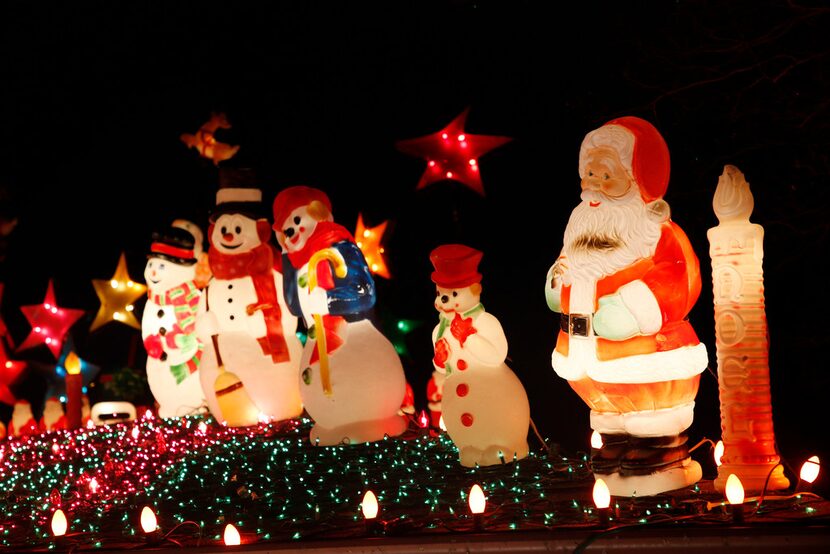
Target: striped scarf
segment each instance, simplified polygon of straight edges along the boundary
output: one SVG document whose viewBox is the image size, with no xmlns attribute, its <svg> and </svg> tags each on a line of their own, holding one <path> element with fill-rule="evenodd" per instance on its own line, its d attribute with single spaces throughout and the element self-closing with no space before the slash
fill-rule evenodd
<svg viewBox="0 0 830 554">
<path fill-rule="evenodd" d="M 189 334 L 195 331 L 196 313 L 200 297 L 200 292 L 193 281 L 190 281 L 168 290 L 163 294 L 153 294 L 151 291 L 148 295 L 151 301 L 160 306 L 172 305 L 176 320 L 180 328 L 183 333 Z"/>
</svg>

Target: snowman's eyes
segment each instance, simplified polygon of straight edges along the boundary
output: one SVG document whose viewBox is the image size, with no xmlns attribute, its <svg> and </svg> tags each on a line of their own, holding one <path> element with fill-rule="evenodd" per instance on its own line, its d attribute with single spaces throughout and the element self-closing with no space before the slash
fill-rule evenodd
<svg viewBox="0 0 830 554">
<path fill-rule="evenodd" d="M 588 176 L 593 176 L 593 173 L 590 169 L 588 172 Z"/>
<path fill-rule="evenodd" d="M 293 220 L 294 222 L 294 224 L 299 225 L 301 221 L 301 219 L 299 216 L 295 216 Z"/>
<path fill-rule="evenodd" d="M 153 266 L 153 262 L 151 261 L 149 262 L 148 263 L 148 268 L 152 268 Z"/>
<path fill-rule="evenodd" d="M 159 268 L 159 270 L 161 270 L 165 269 L 165 265 L 164 263 L 160 263 Z"/>
<path fill-rule="evenodd" d="M 604 175 L 604 180 L 608 180 L 610 178 L 608 174 L 606 172 Z"/>
<path fill-rule="evenodd" d="M 242 231 L 240 226 L 236 226 L 235 229 L 236 234 L 241 234 L 241 230 Z"/>
<path fill-rule="evenodd" d="M 227 234 L 227 227 L 223 226 L 222 226 L 220 230 L 221 234 Z"/>
<path fill-rule="evenodd" d="M 453 291 L 452 294 L 453 297 L 457 297 L 457 294 L 459 294 L 455 291 Z"/>
</svg>

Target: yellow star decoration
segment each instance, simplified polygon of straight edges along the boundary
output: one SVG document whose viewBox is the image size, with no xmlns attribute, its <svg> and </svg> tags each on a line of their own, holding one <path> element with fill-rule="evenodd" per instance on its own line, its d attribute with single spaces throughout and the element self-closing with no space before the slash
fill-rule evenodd
<svg viewBox="0 0 830 554">
<path fill-rule="evenodd" d="M 383 257 L 385 250 L 380 244 L 387 226 L 388 220 L 375 227 L 369 228 L 365 227 L 362 217 L 362 214 L 358 214 L 358 219 L 355 233 L 355 237 L 357 245 L 363 253 L 371 272 L 390 280 L 391 276 Z"/>
<path fill-rule="evenodd" d="M 90 327 L 90 331 L 94 331 L 98 328 L 112 321 L 117 321 L 140 330 L 141 325 L 133 313 L 134 309 L 133 303 L 145 294 L 147 289 L 145 285 L 135 282 L 130 278 L 127 268 L 125 255 L 122 251 L 117 267 L 113 276 L 110 280 L 91 280 L 101 303 L 100 308 L 95 319 Z"/>
</svg>

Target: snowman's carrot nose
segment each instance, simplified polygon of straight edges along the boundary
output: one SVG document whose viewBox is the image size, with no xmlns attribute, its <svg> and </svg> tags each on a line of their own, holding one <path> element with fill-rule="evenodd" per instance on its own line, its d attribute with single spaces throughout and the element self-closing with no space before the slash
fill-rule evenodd
<svg viewBox="0 0 830 554">
<path fill-rule="evenodd" d="M 234 236 L 232 234 L 226 233 L 227 234 L 223 234 L 223 240 L 224 240 L 229 242 L 233 240 Z"/>
</svg>

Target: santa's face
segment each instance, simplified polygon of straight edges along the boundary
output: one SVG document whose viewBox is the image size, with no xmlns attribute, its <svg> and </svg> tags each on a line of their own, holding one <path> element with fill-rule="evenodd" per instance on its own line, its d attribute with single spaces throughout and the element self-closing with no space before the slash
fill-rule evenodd
<svg viewBox="0 0 830 554">
<path fill-rule="evenodd" d="M 594 188 L 584 188 L 581 195 L 582 201 L 573 211 L 565 231 L 563 252 L 567 269 L 563 275 L 565 284 L 570 284 L 574 279 L 595 278 L 611 274 L 641 259 L 652 255 L 661 232 L 661 224 L 664 219 L 657 211 L 650 210 L 642 198 L 637 187 L 632 186 L 619 197 L 610 196 Z"/>
<path fill-rule="evenodd" d="M 194 280 L 196 268 L 195 264 L 187 265 L 178 264 L 164 258 L 158 257 L 150 257 L 145 267 L 144 276 L 147 284 L 151 292 L 158 293 L 169 290 L 182 284 Z"/>
<path fill-rule="evenodd" d="M 309 237 L 313 234 L 318 222 L 309 212 L 308 207 L 304 206 L 296 209 L 282 222 L 275 232 L 278 241 L 285 251 L 289 252 L 295 252 L 301 250 L 306 244 Z"/>
<path fill-rule="evenodd" d="M 437 310 L 445 313 L 458 312 L 463 313 L 479 304 L 481 285 L 475 284 L 470 286 L 461 288 L 448 288 L 436 286 L 436 297 L 434 305 Z"/>
<path fill-rule="evenodd" d="M 585 157 L 584 175 L 581 182 L 582 190 L 592 190 L 597 191 L 610 198 L 621 198 L 633 188 L 633 183 L 624 167 L 616 150 L 606 146 L 594 147 Z"/>
<path fill-rule="evenodd" d="M 247 252 L 255 248 L 261 244 L 256 221 L 242 214 L 222 214 L 216 220 L 210 238 L 211 246 L 220 252 L 226 254 L 237 254 Z"/>
</svg>

